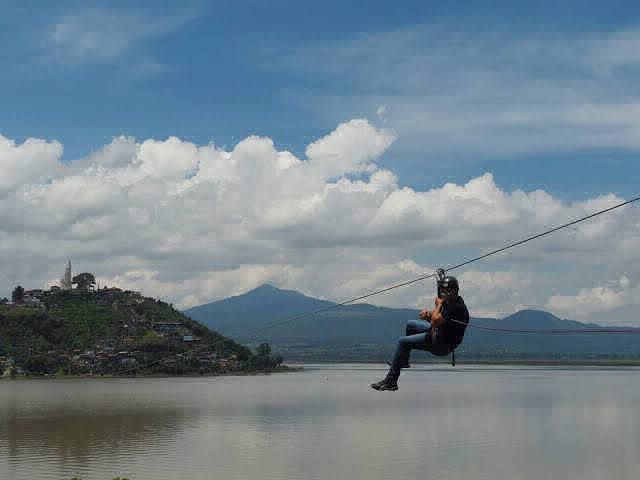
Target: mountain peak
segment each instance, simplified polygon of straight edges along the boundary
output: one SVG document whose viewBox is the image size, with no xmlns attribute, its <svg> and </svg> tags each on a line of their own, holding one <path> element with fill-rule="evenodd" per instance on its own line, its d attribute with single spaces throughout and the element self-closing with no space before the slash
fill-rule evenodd
<svg viewBox="0 0 640 480">
<path fill-rule="evenodd" d="M 287 290 L 279 288 L 269 283 L 265 283 L 257 287 L 242 294 L 238 295 L 238 297 L 251 296 L 280 296 L 284 297 L 291 296 L 305 296 L 297 291 L 291 290 Z"/>
<path fill-rule="evenodd" d="M 223 317 L 231 321 L 235 317 L 258 317 L 262 319 L 271 318 L 278 318 L 283 315 L 296 314 L 301 314 L 335 305 L 331 302 L 313 298 L 292 290 L 284 290 L 267 283 L 239 295 L 192 308 L 185 311 L 194 319 L 201 318 L 205 323 L 210 319 L 215 317 L 219 318 Z"/>
<path fill-rule="evenodd" d="M 548 312 L 540 310 L 530 309 L 525 309 L 517 312 L 504 318 L 503 321 L 511 323 L 520 328 L 543 328 L 580 328 L 585 326 L 579 322 L 563 320 Z"/>
<path fill-rule="evenodd" d="M 261 292 L 278 291 L 282 291 L 282 290 L 269 283 L 265 283 L 253 289 L 246 292 L 245 294 L 251 293 L 254 292 Z"/>
<path fill-rule="evenodd" d="M 555 321 L 560 320 L 559 318 L 552 314 L 546 311 L 534 309 L 524 309 L 516 312 L 504 318 L 506 320 L 519 320 L 533 317 L 542 318 Z"/>
</svg>

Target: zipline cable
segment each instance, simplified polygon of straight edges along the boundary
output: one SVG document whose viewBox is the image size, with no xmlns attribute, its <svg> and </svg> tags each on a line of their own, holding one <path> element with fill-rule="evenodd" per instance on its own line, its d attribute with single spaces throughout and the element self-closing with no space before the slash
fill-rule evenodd
<svg viewBox="0 0 640 480">
<path fill-rule="evenodd" d="M 454 270 L 523 244 L 585 221 L 611 211 L 639 201 L 640 196 L 599 211 L 562 225 L 513 243 L 445 269 L 446 272 Z M 315 315 L 364 299 L 434 277 L 436 273 L 426 275 L 382 289 L 336 304 L 270 324 L 256 329 L 236 334 L 236 338 L 250 335 L 291 322 Z M 178 356 L 216 346 L 234 340 L 229 337 L 216 342 L 192 348 L 182 353 L 174 354 L 152 362 L 118 371 L 113 375 L 118 375 L 150 366 Z M 550 333 L 552 330 L 533 330 L 525 333 Z M 619 333 L 617 331 L 607 330 L 607 333 Z M 638 333 L 624 330 L 620 333 Z M 506 329 L 502 331 L 515 331 L 519 329 Z M 581 330 L 572 333 L 588 333 Z M 486 329 L 495 329 L 487 327 L 479 327 Z"/>
<path fill-rule="evenodd" d="M 491 331 L 509 333 L 543 334 L 591 334 L 595 333 L 618 334 L 640 334 L 640 328 L 621 328 L 617 327 L 601 328 L 593 328 L 557 329 L 531 329 L 509 328 L 492 327 L 479 325 L 471 323 L 467 324 L 455 319 L 450 319 L 450 321 L 473 328 Z"/>
<path fill-rule="evenodd" d="M 597 212 L 560 226 L 556 227 L 544 232 L 532 236 L 520 241 L 513 243 L 501 248 L 479 256 L 448 268 L 444 271 L 450 271 L 464 266 L 504 251 L 514 247 L 542 237 L 566 228 L 603 214 L 630 204 L 640 200 L 640 196 Z"/>
</svg>

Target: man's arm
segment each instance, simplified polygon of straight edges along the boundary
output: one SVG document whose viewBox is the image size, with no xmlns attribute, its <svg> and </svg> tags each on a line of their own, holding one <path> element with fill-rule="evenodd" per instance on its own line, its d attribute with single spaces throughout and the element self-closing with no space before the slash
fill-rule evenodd
<svg viewBox="0 0 640 480">
<path fill-rule="evenodd" d="M 441 312 L 443 303 L 441 298 L 436 297 L 435 302 L 435 308 L 431 314 L 431 325 L 436 328 L 442 325 L 447 320 L 443 316 Z"/>
<path fill-rule="evenodd" d="M 425 308 L 419 314 L 419 318 L 423 320 L 429 321 L 431 318 L 432 312 L 430 311 Z"/>
</svg>

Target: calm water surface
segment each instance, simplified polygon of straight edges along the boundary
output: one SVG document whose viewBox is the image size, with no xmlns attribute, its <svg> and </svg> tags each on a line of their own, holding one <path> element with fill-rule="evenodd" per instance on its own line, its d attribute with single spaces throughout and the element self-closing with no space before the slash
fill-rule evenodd
<svg viewBox="0 0 640 480">
<path fill-rule="evenodd" d="M 330 479 L 334 480 L 417 479 L 640 479 L 640 369 L 576 369 L 480 367 L 414 367 L 402 376 L 399 392 L 375 392 L 367 385 L 383 376 L 384 366 L 308 366 L 304 372 L 266 376 L 181 379 L 93 379 L 0 381 L 0 479 L 108 479 L 121 474 L 134 480 L 183 479 Z"/>
</svg>

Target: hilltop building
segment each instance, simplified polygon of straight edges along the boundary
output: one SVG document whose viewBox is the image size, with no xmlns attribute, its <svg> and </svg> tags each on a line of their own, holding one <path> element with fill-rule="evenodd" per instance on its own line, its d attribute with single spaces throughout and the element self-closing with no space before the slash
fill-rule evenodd
<svg viewBox="0 0 640 480">
<path fill-rule="evenodd" d="M 60 289 L 62 290 L 66 290 L 68 291 L 72 289 L 72 281 L 71 268 L 71 264 L 70 260 L 69 260 L 63 276 L 60 283 Z"/>
<path fill-rule="evenodd" d="M 20 299 L 10 303 L 7 299 L 0 299 L 0 303 L 6 304 L 11 306 L 18 305 L 38 306 L 43 307 L 52 302 L 49 298 L 56 295 L 71 296 L 93 297 L 97 301 L 103 304 L 108 304 L 117 301 L 124 301 L 128 303 L 144 303 L 144 298 L 140 291 L 126 290 L 115 287 L 109 288 L 105 286 L 96 288 L 96 280 L 94 275 L 89 272 L 84 272 L 72 277 L 72 270 L 71 261 L 69 260 L 66 266 L 65 271 L 60 281 L 60 286 L 54 285 L 50 286 L 48 290 L 40 289 L 25 289 Z"/>
</svg>

